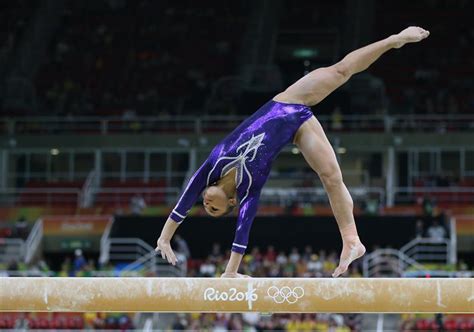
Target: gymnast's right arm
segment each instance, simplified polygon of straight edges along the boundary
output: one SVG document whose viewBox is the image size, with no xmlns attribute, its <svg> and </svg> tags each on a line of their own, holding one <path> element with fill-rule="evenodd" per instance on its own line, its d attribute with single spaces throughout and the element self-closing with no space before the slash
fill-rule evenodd
<svg viewBox="0 0 474 332">
<path fill-rule="evenodd" d="M 194 204 L 199 196 L 207 185 L 207 178 L 211 168 L 210 161 L 206 160 L 190 179 L 178 202 L 168 218 L 157 241 L 157 246 L 155 251 L 160 251 L 163 259 L 165 259 L 171 264 L 176 265 L 177 259 L 171 247 L 170 243 L 171 239 L 179 225 L 185 218 L 187 214 Z"/>
</svg>

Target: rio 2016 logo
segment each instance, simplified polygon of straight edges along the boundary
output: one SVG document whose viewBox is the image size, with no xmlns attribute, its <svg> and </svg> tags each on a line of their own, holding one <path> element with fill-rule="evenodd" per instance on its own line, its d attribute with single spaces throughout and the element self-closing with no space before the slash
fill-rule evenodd
<svg viewBox="0 0 474 332">
<path fill-rule="evenodd" d="M 225 301 L 223 302 L 247 301 L 249 310 L 252 310 L 252 303 L 258 299 L 258 295 L 256 294 L 256 290 L 251 283 L 249 283 L 246 292 L 239 291 L 235 288 L 231 288 L 227 291 L 219 291 L 212 287 L 205 289 L 204 294 L 204 300 L 207 301 Z"/>
</svg>

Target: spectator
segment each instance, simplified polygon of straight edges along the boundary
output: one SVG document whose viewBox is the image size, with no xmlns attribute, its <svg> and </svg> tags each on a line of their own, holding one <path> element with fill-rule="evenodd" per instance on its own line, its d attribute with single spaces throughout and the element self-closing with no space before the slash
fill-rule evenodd
<svg viewBox="0 0 474 332">
<path fill-rule="evenodd" d="M 83 253 L 81 249 L 76 249 L 75 252 L 75 256 L 73 264 L 73 273 L 77 273 L 79 271 L 87 264 L 86 260 L 83 255 Z"/>
<path fill-rule="evenodd" d="M 288 258 L 287 257 L 283 251 L 280 251 L 280 252 L 276 258 L 276 263 L 279 265 L 284 265 L 288 262 Z"/>
<path fill-rule="evenodd" d="M 428 238 L 429 238 L 435 241 L 442 241 L 446 238 L 447 234 L 445 228 L 441 225 L 440 224 L 438 220 L 434 220 L 432 224 L 428 229 L 427 232 Z"/>
<path fill-rule="evenodd" d="M 274 247 L 275 246 L 268 246 L 267 250 L 265 254 L 264 259 L 270 262 L 275 262 L 276 258 L 276 253 Z"/>
<path fill-rule="evenodd" d="M 135 194 L 131 199 L 130 204 L 130 209 L 132 214 L 135 215 L 142 215 L 143 211 L 146 207 L 147 206 L 145 201 L 144 198 L 140 195 L 139 194 Z"/>
<path fill-rule="evenodd" d="M 200 266 L 200 270 L 199 271 L 201 276 L 204 277 L 214 277 L 216 273 L 216 265 L 213 263 L 212 262 L 210 258 L 209 258 Z"/>
<path fill-rule="evenodd" d="M 314 255 L 311 255 L 310 259 L 307 264 L 307 270 L 314 276 L 317 272 L 321 272 L 323 268 L 323 265 L 321 261 L 319 259 L 318 261 L 318 256 L 316 254 L 312 254 Z"/>
<path fill-rule="evenodd" d="M 425 216 L 429 216 L 429 217 L 433 216 L 434 212 L 434 205 L 433 201 L 429 196 L 425 196 L 423 199 L 422 205 L 423 207 L 423 212 Z"/>
<path fill-rule="evenodd" d="M 289 256 L 289 261 L 294 264 L 295 264 L 299 261 L 300 257 L 300 253 L 299 255 L 298 250 L 296 247 L 293 247 L 290 255 Z"/>
</svg>

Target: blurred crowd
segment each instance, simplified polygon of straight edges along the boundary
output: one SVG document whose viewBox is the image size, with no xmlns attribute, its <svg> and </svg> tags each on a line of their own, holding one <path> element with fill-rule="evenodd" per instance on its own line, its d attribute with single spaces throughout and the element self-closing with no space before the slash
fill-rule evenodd
<svg viewBox="0 0 474 332">
<path fill-rule="evenodd" d="M 474 9 L 474 3 L 470 1 L 423 0 L 415 2 L 378 2 L 377 7 L 376 23 L 377 29 L 375 34 L 379 37 L 392 33 L 405 26 L 416 24 L 427 28 L 431 33 L 430 37 L 419 47 L 410 47 L 403 50 L 403 55 L 391 56 L 381 60 L 371 71 L 385 81 L 393 112 L 407 114 L 447 114 L 470 113 L 474 107 L 474 82 L 472 74 L 474 73 L 474 54 L 471 46 L 474 41 L 474 30 L 470 18 L 470 14 Z M 388 11 L 392 15 L 385 15 Z"/>
<path fill-rule="evenodd" d="M 220 78 L 238 75 L 244 53 L 241 46 L 245 39 L 253 8 L 251 1 L 225 2 L 212 1 L 206 4 L 182 3 L 171 1 L 130 1 L 102 0 L 65 3 L 60 22 L 49 44 L 48 53 L 34 78 L 35 93 L 40 114 L 71 116 L 82 115 L 113 115 L 132 120 L 137 115 L 200 114 L 212 94 L 222 93 L 218 114 L 232 114 L 238 112 L 232 102 L 225 102 L 227 95 L 234 94 L 232 83 L 222 91 L 213 90 Z M 474 68 L 472 48 L 474 33 L 469 17 L 474 5 L 469 1 L 446 2 L 435 0 L 425 0 L 415 3 L 400 3 L 378 2 L 374 4 L 375 13 L 392 13 L 392 15 L 374 15 L 374 33 L 369 39 L 383 38 L 414 22 L 428 27 L 432 34 L 423 46 L 404 49 L 403 55 L 386 57 L 370 69 L 371 82 L 386 91 L 390 102 L 369 108 L 373 86 L 356 98 L 342 92 L 337 99 L 348 101 L 327 109 L 322 105 L 322 114 L 330 112 L 340 126 L 346 113 L 384 114 L 388 112 L 408 114 L 449 114 L 468 113 L 474 108 Z M 284 13 L 278 22 L 278 29 L 281 34 L 297 29 L 311 32 L 317 27 L 343 35 L 348 17 L 339 14 L 347 10 L 345 1 L 337 1 L 318 4 L 308 0 L 301 0 L 297 6 L 286 0 L 278 9 Z M 35 1 L 23 0 L 2 5 L 2 29 L 0 53 L 0 60 L 15 49 L 25 27 L 34 20 Z M 285 86 L 313 67 L 307 58 L 293 59 L 292 63 L 280 59 L 286 56 L 277 52 L 273 55 L 282 73 L 291 72 L 293 77 L 286 77 Z M 366 100 L 360 107 L 351 102 L 358 98 Z M 335 45 L 335 49 L 346 52 L 343 45 Z M 301 44 L 307 44 L 301 32 Z M 314 66 L 327 65 L 315 61 Z M 248 113 L 245 106 L 239 112 Z M 344 54 L 333 54 L 338 58 Z M 290 44 L 281 47 L 295 47 Z"/>
<path fill-rule="evenodd" d="M 304 250 L 300 252 L 295 246 L 290 252 L 278 251 L 272 246 L 268 246 L 263 252 L 258 247 L 254 247 L 249 253 L 244 256 L 241 266 L 241 273 L 257 277 L 329 277 L 334 271 L 337 266 L 339 257 L 336 251 L 327 252 L 323 250 L 315 252 L 311 246 L 306 246 Z M 190 260 L 188 264 L 188 276 L 209 277 L 220 276 L 224 270 L 228 259 L 230 255 L 230 251 L 223 252 L 218 244 L 214 244 L 210 254 L 205 260 Z M 361 277 L 361 270 L 359 265 L 355 262 L 345 276 L 356 277 Z"/>
<path fill-rule="evenodd" d="M 83 330 L 87 329 L 98 330 L 120 330 L 122 331 L 134 329 L 133 319 L 133 315 L 125 313 L 95 313 L 91 312 L 85 313 L 9 313 L 4 312 L 0 314 L 0 329 L 9 329 L 22 330 L 29 329 L 44 330 L 48 329 L 55 330 Z"/>
<path fill-rule="evenodd" d="M 63 14 L 61 27 L 58 31 L 51 46 L 49 61 L 43 65 L 36 78 L 36 85 L 43 102 L 42 106 L 49 114 L 74 115 L 121 115 L 129 120 L 136 115 L 159 115 L 176 114 L 202 107 L 211 89 L 211 83 L 220 77 L 232 74 L 235 67 L 235 52 L 240 41 L 238 37 L 244 28 L 245 18 L 244 4 L 237 3 L 225 4 L 218 2 L 207 4 L 178 3 L 173 1 L 155 1 L 142 0 L 134 1 L 105 1 L 68 3 Z M 176 40 L 186 40 L 185 44 Z"/>
<path fill-rule="evenodd" d="M 227 314 L 178 314 L 176 319 L 170 327 L 170 330 L 191 330 L 195 331 L 200 330 L 219 332 L 230 331 L 286 331 L 291 332 L 308 331 L 348 332 L 361 330 L 361 315 L 357 314 L 347 314 L 343 315 L 339 314 L 278 314 L 266 315 L 257 313 Z"/>
</svg>

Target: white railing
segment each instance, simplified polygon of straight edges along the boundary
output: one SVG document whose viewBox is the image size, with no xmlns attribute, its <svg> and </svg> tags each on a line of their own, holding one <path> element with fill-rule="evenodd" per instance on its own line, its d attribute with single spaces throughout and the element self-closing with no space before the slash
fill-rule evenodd
<svg viewBox="0 0 474 332">
<path fill-rule="evenodd" d="M 450 245 L 449 262 L 451 264 L 456 264 L 457 262 L 457 249 L 458 251 L 457 244 L 457 238 L 456 221 L 455 217 L 450 217 L 449 220 L 449 242 L 450 240 L 449 247 Z"/>
<path fill-rule="evenodd" d="M 439 201 L 447 202 L 466 203 L 474 203 L 474 187 L 397 187 L 393 189 L 394 191 L 394 195 L 396 203 L 412 202 L 419 197 L 421 198 L 426 195 Z"/>
<path fill-rule="evenodd" d="M 42 219 L 38 219 L 35 223 L 33 227 L 30 232 L 25 244 L 25 254 L 24 261 L 27 265 L 31 262 L 39 247 L 42 239 L 43 237 L 43 223 Z"/>
<path fill-rule="evenodd" d="M 108 223 L 101 237 L 100 244 L 100 253 L 99 262 L 101 265 L 105 264 L 109 261 L 110 245 L 110 234 L 114 221 L 113 217 Z"/>
<path fill-rule="evenodd" d="M 77 205 L 78 200 L 80 193 L 80 189 L 66 188 L 4 188 L 0 190 L 0 204 L 9 206 L 24 205 L 44 205 L 49 206 L 59 204 Z"/>
<path fill-rule="evenodd" d="M 178 263 L 176 266 L 172 266 L 162 259 L 149 244 L 138 238 L 104 238 L 103 244 L 101 240 L 101 256 L 100 260 L 101 264 L 111 261 L 123 263 L 129 263 L 121 269 L 121 275 L 129 275 L 135 273 L 136 269 L 143 268 L 148 271 L 153 272 L 161 276 L 185 276 L 187 271 L 187 262 L 184 256 L 177 253 Z"/>
<path fill-rule="evenodd" d="M 3 262 L 7 264 L 13 261 L 17 262 L 20 260 L 22 260 L 25 255 L 25 241 L 21 239 L 9 238 L 0 238 L 0 262 Z"/>
<path fill-rule="evenodd" d="M 147 204 L 164 204 L 169 203 L 174 204 L 180 194 L 180 189 L 176 187 L 154 188 L 139 187 L 133 188 L 128 187 L 122 188 L 98 188 L 92 191 L 95 198 L 94 203 L 97 204 L 111 204 L 130 203 L 129 201 L 132 195 L 139 195 L 144 199 Z"/>
<path fill-rule="evenodd" d="M 69 188 L 8 188 L 0 190 L 0 205 L 15 206 L 39 205 L 43 206 L 62 205 L 79 206 L 77 205 L 81 200 L 81 190 Z M 158 188 L 145 188 L 141 187 L 133 188 L 128 187 L 124 188 L 116 187 L 118 188 L 98 188 L 94 189 L 90 188 L 88 195 L 93 195 L 95 198 L 95 204 L 114 204 L 118 205 L 129 204 L 129 200 L 131 196 L 137 194 L 142 196 L 148 204 L 174 204 L 180 193 L 180 189 L 176 187 Z"/>
<path fill-rule="evenodd" d="M 77 202 L 82 202 L 85 196 L 79 189 L 67 188 L 46 188 L 7 188 L 0 190 L 0 205 L 14 206 L 39 205 L 43 206 L 62 205 L 77 206 Z M 167 204 L 175 204 L 181 193 L 180 188 L 176 187 L 155 188 L 139 187 L 134 188 L 126 187 L 115 187 L 113 188 L 89 188 L 87 195 L 95 198 L 93 204 L 121 205 L 129 205 L 132 195 L 140 195 L 148 205 Z M 269 178 L 269 182 L 262 190 L 261 202 L 286 206 L 293 202 L 319 203 L 328 201 L 324 187 L 308 187 L 282 186 L 278 177 Z M 394 187 L 395 199 L 396 203 L 414 203 L 417 199 L 427 195 L 439 202 L 452 203 L 474 203 L 474 187 L 437 187 L 429 188 L 407 187 Z M 364 201 L 371 199 L 383 204 L 387 197 L 385 188 L 377 187 L 353 186 L 348 188 L 355 201 Z M 290 181 L 290 177 L 285 179 Z"/>
<path fill-rule="evenodd" d="M 451 254 L 451 250 L 453 250 L 450 245 L 450 241 L 448 239 L 442 240 L 436 240 L 429 238 L 415 238 L 402 247 L 400 251 L 407 256 L 421 263 L 426 262 L 434 262 L 444 264 L 449 264 L 455 262 L 450 262 Z"/>
<path fill-rule="evenodd" d="M 127 133 L 151 133 L 155 132 L 168 133 L 191 133 L 195 134 L 219 132 L 227 132 L 235 127 L 247 117 L 241 116 L 211 116 L 201 115 L 199 116 L 172 116 L 150 117 L 138 117 L 130 119 L 124 119 L 120 117 L 77 117 L 73 118 L 49 117 L 5 118 L 0 119 L 0 128 L 6 128 L 8 134 L 100 134 L 105 135 Z M 429 114 L 423 115 L 393 115 L 389 116 L 370 114 L 366 115 L 343 115 L 338 128 L 342 131 L 417 131 L 439 132 L 453 130 L 459 131 L 463 130 L 468 131 L 474 129 L 474 115 L 470 114 L 448 115 Z M 324 126 L 329 131 L 333 128 L 331 116 L 317 116 Z"/>
<path fill-rule="evenodd" d="M 153 272 L 158 276 L 169 276 L 182 277 L 186 276 L 187 270 L 187 261 L 184 255 L 176 252 L 176 256 L 178 260 L 178 262 L 176 266 L 169 265 L 166 261 L 161 258 L 161 256 L 158 256 L 154 249 L 148 253 L 149 254 L 144 255 L 135 261 L 131 263 L 124 267 L 121 271 L 122 274 L 126 274 L 139 268 L 145 268 L 145 270 Z"/>
<path fill-rule="evenodd" d="M 97 172 L 93 170 L 92 170 L 87 177 L 82 188 L 80 193 L 79 198 L 78 206 L 82 208 L 87 208 L 92 206 L 93 202 L 94 194 L 94 190 L 96 190 L 97 189 L 99 184 L 98 179 Z"/>
<path fill-rule="evenodd" d="M 124 262 L 133 262 L 139 259 L 143 256 L 148 254 L 155 249 L 141 239 L 137 238 L 109 238 L 109 242 L 108 246 L 109 250 L 109 260 Z"/>
<path fill-rule="evenodd" d="M 293 202 L 317 203 L 322 202 L 327 202 L 328 198 L 324 188 L 289 188 L 263 187 L 261 194 L 261 201 L 264 203 L 276 203 L 282 206 L 287 206 Z M 385 191 L 383 188 L 373 187 L 350 187 L 348 188 L 355 201 L 369 199 L 367 198 L 375 199 L 383 203 L 385 198 Z"/>
<path fill-rule="evenodd" d="M 451 260 L 452 258 L 451 251 L 457 249 L 451 247 L 451 242 L 448 240 L 443 240 L 437 241 L 432 239 L 422 238 L 416 238 L 404 245 L 400 250 L 390 249 L 378 249 L 364 257 L 363 264 L 363 272 L 365 277 L 382 276 L 395 276 L 399 277 L 404 276 L 415 275 L 419 276 L 428 274 L 432 275 L 433 271 L 428 271 L 421 263 L 430 263 L 434 262 L 444 264 L 455 264 L 456 262 Z M 437 272 L 441 275 L 445 275 L 441 272 Z"/>
<path fill-rule="evenodd" d="M 408 269 L 414 269 L 417 271 L 427 272 L 425 267 L 415 260 L 409 257 L 399 250 L 393 249 L 378 249 L 364 256 L 363 263 L 363 273 L 364 277 L 399 277 Z"/>
</svg>

